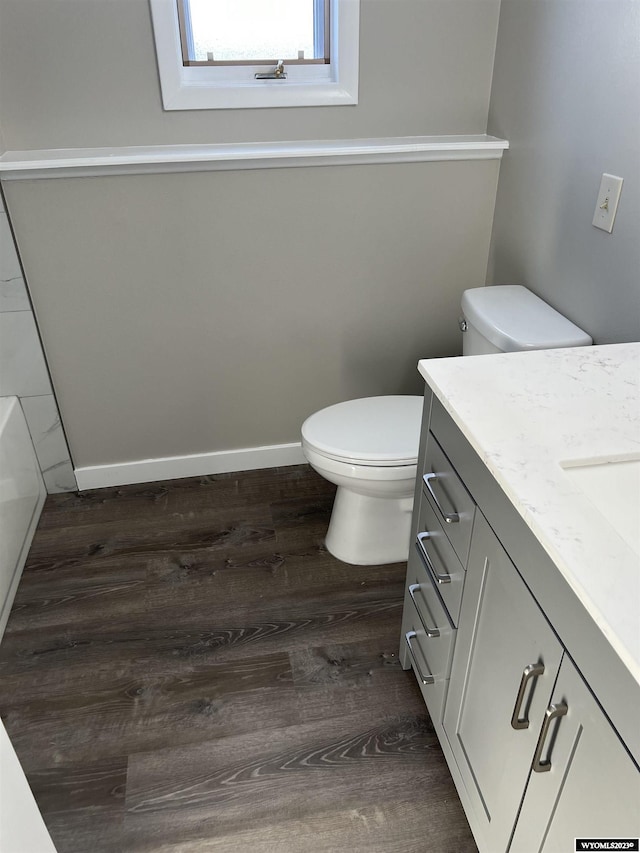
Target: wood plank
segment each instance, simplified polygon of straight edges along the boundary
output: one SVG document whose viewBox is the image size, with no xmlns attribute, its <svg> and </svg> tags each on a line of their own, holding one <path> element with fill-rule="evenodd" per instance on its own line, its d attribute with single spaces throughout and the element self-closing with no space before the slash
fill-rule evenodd
<svg viewBox="0 0 640 853">
<path fill-rule="evenodd" d="M 186 743 L 223 736 L 257 725 L 258 719 L 266 726 L 281 726 L 299 720 L 288 655 L 265 655 L 230 663 L 188 668 L 179 661 L 172 674 L 96 672 L 87 680 L 87 672 L 75 671 L 71 677 L 63 670 L 53 670 L 46 681 L 13 688 L 3 699 L 3 719 L 19 758 L 27 769 L 106 758 L 135 751 L 161 748 L 167 743 Z"/>
<path fill-rule="evenodd" d="M 55 767 L 29 772 L 29 783 L 41 809 L 45 813 L 47 826 L 58 851 L 91 851 L 100 853 L 126 849 L 124 845 L 124 810 L 127 764 L 126 756 L 111 761 L 67 767 Z"/>
<path fill-rule="evenodd" d="M 364 706 L 373 704 L 389 712 L 396 708 L 402 708 L 403 712 L 417 716 L 425 712 L 424 703 L 415 679 L 401 669 L 398 653 L 398 634 L 395 623 L 390 628 L 374 638 L 358 642 L 305 648 L 291 654 L 293 680 L 298 696 L 298 706 L 303 721 L 320 720 L 352 714 Z"/>
<path fill-rule="evenodd" d="M 153 519 L 160 513 L 186 516 L 193 511 L 209 512 L 268 503 L 288 498 L 321 495 L 333 496 L 335 488 L 306 465 L 223 474 L 92 490 L 76 493 L 66 493 L 48 496 L 40 528 L 76 527 L 103 521 L 121 521 L 127 524 L 133 516 L 139 519 Z"/>
<path fill-rule="evenodd" d="M 230 550 L 247 544 L 275 539 L 269 506 L 255 506 L 216 511 L 202 511 L 188 513 L 186 518 L 157 512 L 153 518 L 133 518 L 126 524 L 119 520 L 107 520 L 93 524 L 37 530 L 25 569 L 28 573 L 56 570 L 62 557 L 62 566 L 75 565 L 81 562 L 90 564 L 95 560 L 116 556 L 123 558 L 145 554 L 150 556 L 170 550 L 188 552 L 205 549 L 216 551 Z M 56 562 L 51 560 L 51 553 L 56 553 Z"/>
<path fill-rule="evenodd" d="M 459 825 L 453 833 L 457 843 L 464 837 L 469 851 L 469 831 L 455 798 L 455 791 L 428 717 L 380 715 L 380 709 L 364 709 L 356 715 L 282 729 L 257 733 L 201 745 L 198 751 L 192 748 L 131 757 L 126 816 L 127 837 L 132 851 L 149 844 L 180 845 L 202 839 L 233 841 L 233 837 L 260 839 L 257 850 L 277 850 L 288 837 L 287 819 L 308 827 L 303 840 L 310 850 L 332 849 L 323 833 L 335 839 L 335 815 L 340 816 L 339 829 L 346 832 L 345 840 L 364 851 L 371 838 L 362 838 L 362 820 L 356 820 L 356 835 L 346 829 L 355 821 L 349 816 L 375 810 L 378 825 L 370 828 L 375 832 L 400 805 L 415 803 L 421 790 L 429 790 L 430 800 L 440 808 L 445 802 L 449 813 L 447 831 L 453 818 Z M 423 808 L 412 811 L 425 836 L 428 824 Z M 404 835 L 397 823 L 387 839 Z M 249 812 L 244 805 L 248 799 L 252 803 Z M 307 830 L 315 823 L 313 834 Z"/>
<path fill-rule="evenodd" d="M 354 851 L 460 853 L 475 848 L 413 674 L 400 669 L 397 658 L 406 565 L 356 567 L 337 562 L 323 547 L 335 489 L 304 465 L 294 467 L 48 497 L 0 649 L 0 712 L 61 853 L 191 851 Z"/>
</svg>

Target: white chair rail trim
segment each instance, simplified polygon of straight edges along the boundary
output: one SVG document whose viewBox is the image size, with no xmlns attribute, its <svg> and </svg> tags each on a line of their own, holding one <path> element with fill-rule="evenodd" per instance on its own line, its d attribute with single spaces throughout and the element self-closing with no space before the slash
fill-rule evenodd
<svg viewBox="0 0 640 853">
<path fill-rule="evenodd" d="M 509 145 L 508 141 L 483 134 L 472 135 L 394 137 L 389 138 L 202 145 L 172 145 L 166 146 L 60 149 L 21 151 L 7 151 L 0 156 L 0 179 L 4 181 L 45 178 L 84 177 L 125 174 L 148 174 L 195 171 L 233 170 L 407 162 L 486 159 L 500 159 Z"/>
</svg>

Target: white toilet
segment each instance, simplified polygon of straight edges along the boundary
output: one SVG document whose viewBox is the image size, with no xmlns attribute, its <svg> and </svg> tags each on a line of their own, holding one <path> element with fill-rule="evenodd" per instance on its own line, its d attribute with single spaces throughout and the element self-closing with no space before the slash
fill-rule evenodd
<svg viewBox="0 0 640 853">
<path fill-rule="evenodd" d="M 326 548 L 336 558 L 353 565 L 374 565 L 407 560 L 422 411 L 422 396 L 381 396 L 341 402 L 311 415 L 302 425 L 302 449 L 307 460 L 319 474 L 338 486 L 326 540 Z M 470 355 L 591 345 L 592 338 L 521 285 L 502 285 L 471 289 L 464 292 L 462 300 L 463 355 Z"/>
</svg>

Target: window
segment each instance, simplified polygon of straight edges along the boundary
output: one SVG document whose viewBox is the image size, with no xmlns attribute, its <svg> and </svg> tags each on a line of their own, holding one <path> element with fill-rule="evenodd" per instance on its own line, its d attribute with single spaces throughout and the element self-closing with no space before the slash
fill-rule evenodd
<svg viewBox="0 0 640 853">
<path fill-rule="evenodd" d="M 164 107 L 169 110 L 357 104 L 358 63 L 359 0 L 150 0 Z"/>
</svg>

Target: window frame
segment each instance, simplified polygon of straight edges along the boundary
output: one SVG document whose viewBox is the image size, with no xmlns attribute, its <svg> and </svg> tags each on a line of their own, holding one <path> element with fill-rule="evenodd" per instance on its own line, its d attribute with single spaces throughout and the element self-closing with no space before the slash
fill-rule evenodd
<svg viewBox="0 0 640 853">
<path fill-rule="evenodd" d="M 177 0 L 150 0 L 163 104 L 165 110 L 184 110 L 352 105 L 358 103 L 359 0 L 330 0 L 330 63 L 286 63 L 287 80 L 255 80 L 255 71 L 264 71 L 264 65 L 183 65 Z"/>
</svg>

